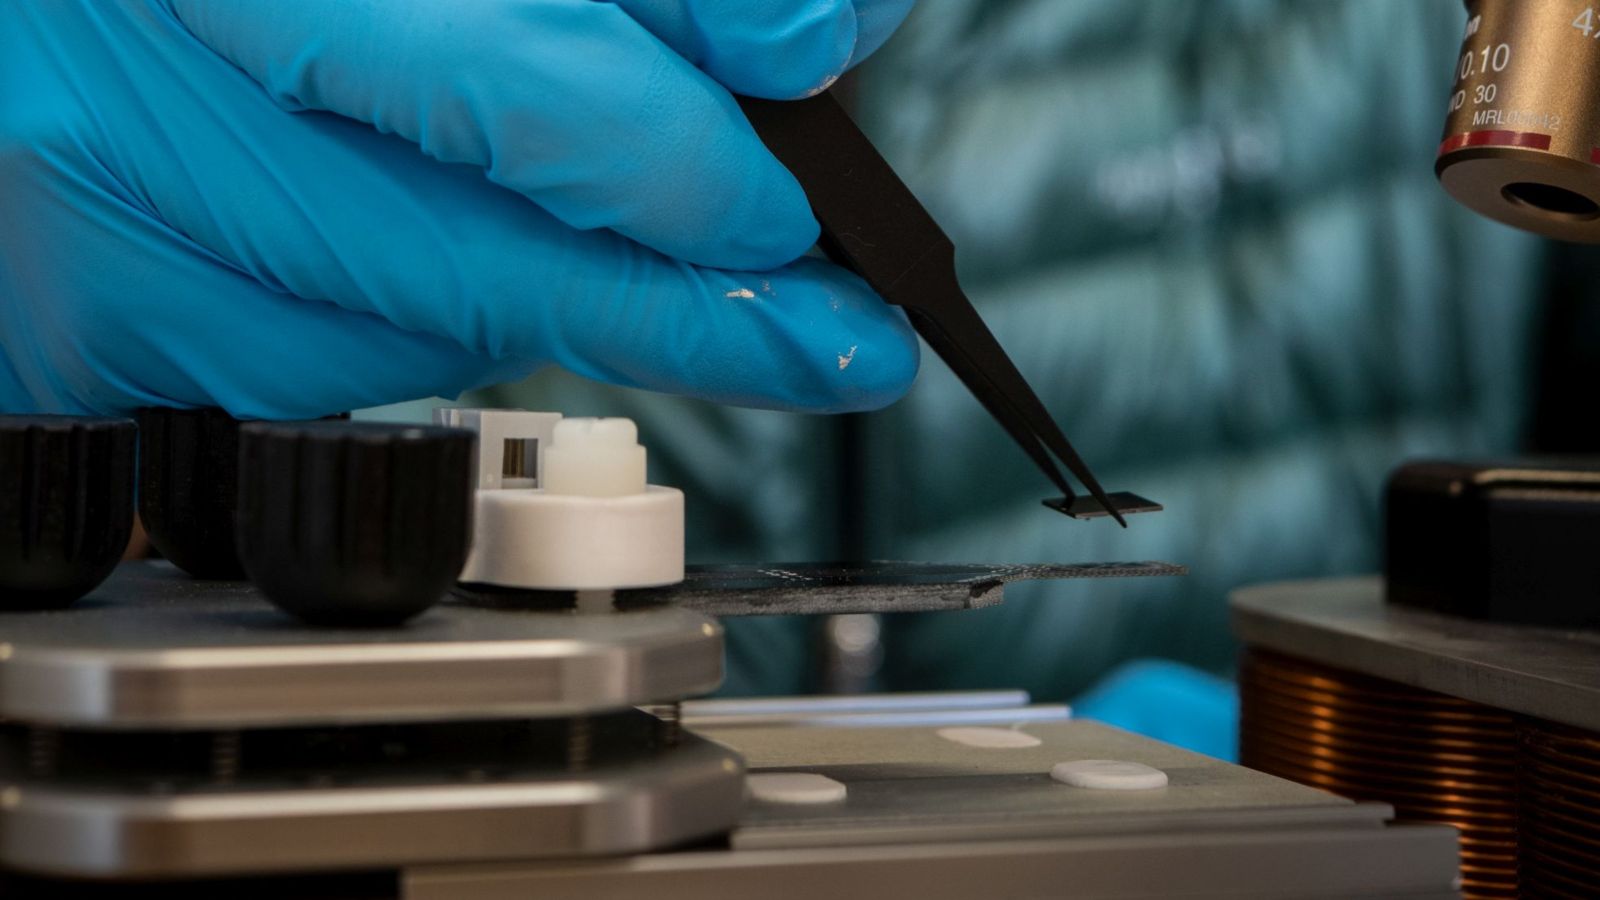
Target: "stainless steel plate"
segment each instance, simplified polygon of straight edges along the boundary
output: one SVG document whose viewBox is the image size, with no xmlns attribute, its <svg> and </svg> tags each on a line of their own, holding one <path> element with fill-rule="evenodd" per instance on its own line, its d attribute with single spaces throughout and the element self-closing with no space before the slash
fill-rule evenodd
<svg viewBox="0 0 1600 900">
<path fill-rule="evenodd" d="M 656 720 L 633 711 L 596 722 L 597 755 L 580 770 L 490 751 L 472 768 L 402 771 L 381 767 L 342 773 L 325 784 L 309 783 L 272 766 L 254 772 L 247 761 L 235 783 L 158 783 L 70 776 L 18 782 L 0 792 L 0 865 L 40 875 L 127 879 L 383 868 L 426 862 L 456 862 L 627 854 L 679 845 L 727 832 L 737 820 L 743 799 L 743 771 L 738 755 L 719 745 L 685 733 L 673 747 L 651 747 Z"/>
<path fill-rule="evenodd" d="M 751 772 L 800 771 L 826 775 L 847 785 L 847 801 L 836 805 L 802 806 L 752 802 L 730 840 L 735 848 L 755 849 L 1092 835 L 1139 832 L 1199 832 L 1216 828 L 1270 828 L 1346 825 L 1376 827 L 1391 815 L 1388 806 L 1354 803 L 1335 795 L 1089 721 L 1030 722 L 1020 714 L 1009 728 L 1039 739 L 1036 747 L 982 749 L 944 738 L 939 727 L 710 727 L 695 730 L 740 752 Z M 1055 763 L 1080 759 L 1114 759 L 1146 764 L 1168 773 L 1169 787 L 1146 791 L 1096 791 L 1070 787 L 1053 781 L 1048 772 Z"/>
<path fill-rule="evenodd" d="M 620 611 L 485 609 L 443 604 L 400 628 L 331 629 L 306 626 L 279 612 L 246 583 L 195 581 L 165 563 L 126 564 L 94 593 L 66 611 L 0 615 L 0 718 L 33 723 L 102 728 L 206 728 L 570 715 L 701 694 L 716 688 L 722 677 L 722 629 L 703 615 L 669 606 Z"/>
<path fill-rule="evenodd" d="M 1040 739 L 1038 747 L 981 749 L 945 740 L 934 727 L 879 728 L 775 727 L 714 728 L 702 731 L 744 754 L 751 772 L 797 771 L 823 774 L 847 785 L 845 800 L 811 807 L 750 801 L 728 847 L 618 859 L 407 867 L 401 895 L 409 900 L 562 900 L 595 897 L 648 900 L 720 896 L 847 900 L 901 897 L 925 899 L 982 897 L 1209 898 L 1456 897 L 1456 836 L 1448 826 L 1383 827 L 1392 810 L 1383 804 L 1362 804 L 1091 722 L 1022 723 L 1019 729 Z M 1147 791 L 1091 791 L 1054 782 L 1047 773 L 1053 763 L 1083 757 L 1129 760 L 1162 768 L 1172 780 L 1167 788 Z"/>
<path fill-rule="evenodd" d="M 840 900 L 1016 898 L 1020 900 L 1151 900 L 1155 898 L 1204 900 L 1331 900 L 1354 897 L 1456 900 L 1455 833 L 1448 826 L 1410 826 L 1402 828 L 1342 828 L 1239 832 L 1225 829 L 1187 834 L 1129 834 L 1098 838 L 969 841 L 934 844 L 840 846 L 778 850 L 709 850 L 583 861 L 416 867 L 405 870 L 400 896 L 405 900 L 687 900 L 721 897 L 769 900 Z"/>
</svg>

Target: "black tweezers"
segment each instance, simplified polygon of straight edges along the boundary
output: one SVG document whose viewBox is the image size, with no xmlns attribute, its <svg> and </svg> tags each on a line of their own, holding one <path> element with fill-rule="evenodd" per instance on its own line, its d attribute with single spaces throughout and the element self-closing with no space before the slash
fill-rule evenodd
<svg viewBox="0 0 1600 900">
<path fill-rule="evenodd" d="M 1076 519 L 1109 515 L 1125 527 L 1124 514 L 1161 510 L 1161 506 L 1129 492 L 1106 493 L 963 293 L 956 277 L 954 245 L 829 92 L 800 100 L 774 101 L 741 97 L 738 102 L 766 146 L 795 175 L 807 195 L 822 231 L 821 248 L 836 262 L 860 275 L 886 302 L 905 308 L 912 325 L 1064 496 L 1043 503 Z M 1052 460 L 1052 452 L 1092 495 L 1080 498 Z"/>
</svg>

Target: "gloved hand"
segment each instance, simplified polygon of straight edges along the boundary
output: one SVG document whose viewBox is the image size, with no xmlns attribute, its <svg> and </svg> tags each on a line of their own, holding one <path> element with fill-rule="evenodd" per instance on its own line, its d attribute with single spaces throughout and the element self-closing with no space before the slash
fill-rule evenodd
<svg viewBox="0 0 1600 900">
<path fill-rule="evenodd" d="M 218 405 L 241 417 L 302 417 L 460 390 L 517 377 L 550 362 L 604 381 L 749 405 L 827 411 L 880 407 L 904 392 L 917 368 L 917 343 L 902 317 L 848 272 L 803 255 L 818 232 L 799 185 L 762 147 L 729 92 L 789 99 L 820 89 L 878 46 L 905 15 L 912 0 L 363 0 L 7 0 L 0 4 L 0 410 L 120 412 L 144 405 Z"/>
</svg>

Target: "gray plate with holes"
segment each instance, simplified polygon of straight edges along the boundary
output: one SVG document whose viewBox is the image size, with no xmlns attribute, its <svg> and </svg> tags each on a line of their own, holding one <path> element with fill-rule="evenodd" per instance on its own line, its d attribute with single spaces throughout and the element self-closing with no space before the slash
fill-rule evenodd
<svg viewBox="0 0 1600 900">
<path fill-rule="evenodd" d="M 440 605 L 404 626 L 384 629 L 330 629 L 305 626 L 272 608 L 250 584 L 190 580 L 166 563 L 126 563 L 102 586 L 67 611 L 0 615 L 0 718 L 39 724 L 104 728 L 201 728 L 549 716 L 621 708 L 706 693 L 721 683 L 723 642 L 721 627 L 703 615 L 670 606 L 590 613 L 569 609 L 534 611 Z"/>
<path fill-rule="evenodd" d="M 789 727 L 710 728 L 701 732 L 741 752 L 752 774 L 805 771 L 833 778 L 847 786 L 845 799 L 811 806 L 750 801 L 727 847 L 628 858 L 407 868 L 402 896 L 410 900 L 581 900 L 676 900 L 713 896 L 847 900 L 905 896 L 928 900 L 983 897 L 1208 898 L 1456 897 L 1456 836 L 1444 825 L 1385 826 L 1392 812 L 1386 805 L 1356 802 L 1091 722 L 1050 722 L 1016 726 L 1040 741 L 1034 748 L 977 749 L 941 738 L 936 727 L 867 728 Z M 1131 760 L 1160 768 L 1170 776 L 1169 787 L 1147 791 L 1093 791 L 1056 783 L 1047 773 L 1054 762 L 1086 758 Z"/>
</svg>

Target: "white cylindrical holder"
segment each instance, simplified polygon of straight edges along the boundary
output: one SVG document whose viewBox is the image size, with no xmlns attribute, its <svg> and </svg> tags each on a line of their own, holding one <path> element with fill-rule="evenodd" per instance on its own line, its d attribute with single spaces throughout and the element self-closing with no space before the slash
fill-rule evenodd
<svg viewBox="0 0 1600 900">
<path fill-rule="evenodd" d="M 651 485 L 644 493 L 617 497 L 554 496 L 541 490 L 480 491 L 477 498 L 474 544 L 460 581 L 539 590 L 586 590 L 663 586 L 684 580 L 684 504 L 681 490 Z"/>
<path fill-rule="evenodd" d="M 664 586 L 684 580 L 684 498 L 681 490 L 645 484 L 645 449 L 637 443 L 635 423 L 626 419 L 568 419 L 556 423 L 549 446 L 541 450 L 542 489 L 480 489 L 477 495 L 474 544 L 460 581 L 535 590 L 597 590 Z"/>
</svg>

